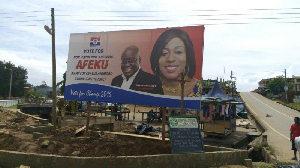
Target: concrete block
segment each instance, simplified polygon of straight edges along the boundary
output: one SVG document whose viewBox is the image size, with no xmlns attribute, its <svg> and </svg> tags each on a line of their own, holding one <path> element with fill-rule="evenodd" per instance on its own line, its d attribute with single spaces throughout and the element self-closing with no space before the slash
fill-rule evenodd
<svg viewBox="0 0 300 168">
<path fill-rule="evenodd" d="M 114 157 L 110 157 L 106 159 L 108 159 L 108 164 L 109 166 L 107 167 L 117 168 L 118 166 L 117 167 L 118 164 L 116 162 L 116 158 Z"/>
<path fill-rule="evenodd" d="M 46 129 L 46 132 L 49 132 L 55 129 L 55 126 L 53 125 L 47 125 L 45 129 Z"/>
<path fill-rule="evenodd" d="M 124 157 L 118 157 L 118 159 L 116 159 L 116 163 L 117 167 L 121 167 L 126 165 L 127 161 L 128 160 Z"/>
<path fill-rule="evenodd" d="M 250 159 L 246 159 L 244 160 L 245 162 L 245 166 L 248 168 L 252 168 L 252 160 Z"/>
<path fill-rule="evenodd" d="M 4 123 L 0 123 L 0 128 L 4 128 L 8 126 Z"/>
<path fill-rule="evenodd" d="M 136 156 L 127 156 L 126 158 L 127 162 L 127 166 L 130 167 L 137 167 Z"/>
<path fill-rule="evenodd" d="M 32 134 L 34 132 L 38 132 L 35 130 L 35 126 L 25 126 L 25 128 L 24 132 L 27 133 Z"/>
<path fill-rule="evenodd" d="M 49 120 L 47 119 L 40 119 L 39 122 L 43 124 L 48 124 L 49 122 Z"/>
<path fill-rule="evenodd" d="M 70 127 L 70 126 L 74 126 L 73 125 L 74 120 L 72 119 L 68 119 L 66 120 L 65 121 L 66 125 Z"/>
<path fill-rule="evenodd" d="M 43 133 L 37 132 L 33 132 L 33 138 L 36 139 L 37 139 L 43 136 Z"/>
<path fill-rule="evenodd" d="M 35 128 L 37 133 L 38 132 L 42 133 L 46 132 L 46 126 L 36 126 Z"/>
</svg>

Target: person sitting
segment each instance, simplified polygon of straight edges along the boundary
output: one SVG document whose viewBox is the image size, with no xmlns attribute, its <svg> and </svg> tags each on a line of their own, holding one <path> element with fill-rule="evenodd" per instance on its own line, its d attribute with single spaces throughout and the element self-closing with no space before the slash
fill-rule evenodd
<svg viewBox="0 0 300 168">
<path fill-rule="evenodd" d="M 153 121 L 154 120 L 154 116 L 153 109 L 151 109 L 147 114 L 147 122 L 149 123 Z"/>
</svg>

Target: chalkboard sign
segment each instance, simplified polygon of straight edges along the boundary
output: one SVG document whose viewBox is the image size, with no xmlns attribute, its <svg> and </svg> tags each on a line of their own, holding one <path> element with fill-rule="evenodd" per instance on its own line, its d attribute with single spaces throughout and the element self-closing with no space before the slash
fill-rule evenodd
<svg viewBox="0 0 300 168">
<path fill-rule="evenodd" d="M 204 150 L 202 138 L 201 133 L 199 127 L 199 121 L 198 117 L 192 116 L 170 116 L 168 119 L 169 123 L 170 137 L 171 141 L 172 153 L 195 153 L 204 152 Z"/>
</svg>

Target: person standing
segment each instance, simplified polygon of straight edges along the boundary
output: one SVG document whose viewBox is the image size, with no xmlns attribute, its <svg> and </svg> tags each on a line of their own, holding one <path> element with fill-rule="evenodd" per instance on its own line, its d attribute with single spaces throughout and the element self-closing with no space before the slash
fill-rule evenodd
<svg viewBox="0 0 300 168">
<path fill-rule="evenodd" d="M 290 140 L 292 143 L 292 149 L 294 152 L 294 158 L 293 156 L 292 160 L 297 160 L 297 150 L 295 146 L 295 138 L 300 136 L 300 119 L 299 117 L 295 117 L 294 120 L 294 124 L 291 125 L 290 132 Z"/>
<path fill-rule="evenodd" d="M 126 47 L 121 56 L 121 69 L 123 73 L 117 76 L 112 80 L 111 85 L 114 86 L 120 87 L 123 89 L 128 89 L 155 94 L 163 94 L 162 85 L 160 79 L 155 76 L 142 70 L 141 66 L 140 68 L 141 57 L 139 52 L 139 48 L 133 45 L 128 47 Z"/>
</svg>

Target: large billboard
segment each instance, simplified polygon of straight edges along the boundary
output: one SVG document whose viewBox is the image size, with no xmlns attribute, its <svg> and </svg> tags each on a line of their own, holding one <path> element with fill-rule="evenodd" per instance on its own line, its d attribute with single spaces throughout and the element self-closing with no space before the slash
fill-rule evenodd
<svg viewBox="0 0 300 168">
<path fill-rule="evenodd" d="M 187 27 L 181 27 L 139 30 L 118 31 L 110 32 L 76 33 L 70 35 L 69 53 L 68 57 L 66 79 L 64 98 L 67 100 L 92 101 L 98 101 L 116 103 L 136 104 L 145 105 L 167 107 L 180 107 L 181 103 L 182 86 L 179 79 L 184 79 L 184 108 L 200 109 L 200 103 L 202 88 L 201 82 L 202 78 L 203 48 L 203 44 L 204 26 L 191 26 Z"/>
</svg>

